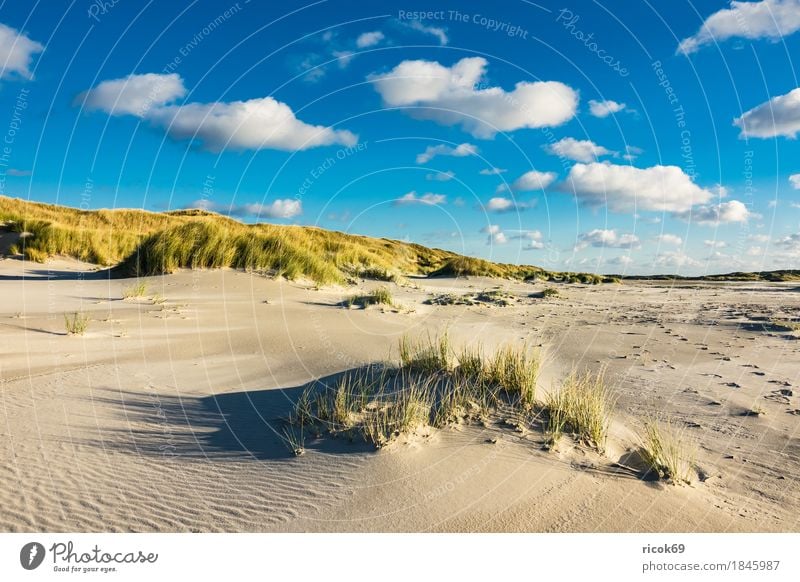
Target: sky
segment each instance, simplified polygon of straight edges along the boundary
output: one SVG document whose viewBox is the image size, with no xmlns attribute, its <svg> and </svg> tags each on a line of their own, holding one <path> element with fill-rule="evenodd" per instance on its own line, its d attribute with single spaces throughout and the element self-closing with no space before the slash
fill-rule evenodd
<svg viewBox="0 0 800 582">
<path fill-rule="evenodd" d="M 0 195 L 83 208 L 208 209 L 248 222 L 311 225 L 347 232 L 410 241 L 496 261 L 537 265 L 550 269 L 632 274 L 674 273 L 689 275 L 800 267 L 800 85 L 792 57 L 800 48 L 800 0 L 631 2 L 627 0 L 561 1 L 288 1 L 278 2 L 85 0 L 65 1 L 0 3 Z"/>
</svg>

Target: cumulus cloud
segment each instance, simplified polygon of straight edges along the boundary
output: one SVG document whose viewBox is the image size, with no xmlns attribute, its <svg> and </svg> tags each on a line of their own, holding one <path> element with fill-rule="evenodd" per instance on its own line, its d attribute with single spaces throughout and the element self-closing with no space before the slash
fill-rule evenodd
<svg viewBox="0 0 800 582">
<path fill-rule="evenodd" d="M 796 174 L 794 174 L 789 176 L 789 181 L 793 189 L 800 189 L 800 173 Z"/>
<path fill-rule="evenodd" d="M 490 224 L 483 228 L 482 228 L 480 232 L 487 234 L 487 245 L 499 244 L 499 245 L 508 243 L 508 238 L 498 225 L 492 225 Z"/>
<path fill-rule="evenodd" d="M 140 118 L 144 118 L 156 108 L 164 106 L 184 96 L 186 91 L 183 81 L 178 74 L 133 74 L 120 79 L 104 81 L 95 87 L 80 94 L 76 100 L 76 104 L 82 104 L 88 110 L 100 110 L 111 115 L 133 115 Z"/>
<path fill-rule="evenodd" d="M 628 161 L 634 161 L 638 156 L 644 152 L 644 150 L 638 147 L 634 146 L 626 145 L 625 148 L 625 154 L 622 155 L 622 158 Z"/>
<path fill-rule="evenodd" d="M 631 257 L 626 255 L 622 255 L 611 259 L 607 262 L 610 264 L 615 265 L 628 266 L 634 263 L 634 259 Z"/>
<path fill-rule="evenodd" d="M 424 152 L 417 155 L 416 160 L 417 164 L 425 164 L 437 156 L 441 156 L 464 157 L 472 155 L 477 155 L 478 149 L 475 145 L 468 143 L 462 143 L 454 148 L 443 144 L 427 147 Z"/>
<path fill-rule="evenodd" d="M 277 199 L 268 204 L 254 203 L 239 205 L 227 205 L 216 203 L 205 199 L 193 202 L 188 208 L 197 208 L 236 217 L 249 217 L 289 219 L 302 214 L 302 202 L 298 199 Z"/>
<path fill-rule="evenodd" d="M 518 178 L 510 185 L 510 189 L 515 192 L 523 192 L 541 190 L 546 188 L 556 180 L 557 176 L 555 172 L 543 172 L 532 170 L 527 172 Z M 501 185 L 497 191 L 505 190 L 507 186 Z"/>
<path fill-rule="evenodd" d="M 243 101 L 169 105 L 187 92 L 179 75 L 143 74 L 104 82 L 80 95 L 78 99 L 89 109 L 101 110 L 111 115 L 134 115 L 164 129 L 173 139 L 191 139 L 200 141 L 210 151 L 220 151 L 227 148 L 243 150 L 275 149 L 289 151 L 305 150 L 312 147 L 338 144 L 350 146 L 357 142 L 357 137 L 349 131 L 308 124 L 299 120 L 289 106 L 270 97 L 259 98 Z"/>
<path fill-rule="evenodd" d="M 377 45 L 385 38 L 384 34 L 380 31 L 364 32 L 356 38 L 356 46 L 359 48 L 365 48 Z"/>
<path fill-rule="evenodd" d="M 535 202 L 523 202 L 504 197 L 492 197 L 483 208 L 488 212 L 501 213 L 521 211 L 535 206 Z"/>
<path fill-rule="evenodd" d="M 404 24 L 413 30 L 436 37 L 436 38 L 442 46 L 447 45 L 449 41 L 445 28 L 435 26 L 425 25 L 421 22 L 417 20 L 413 20 L 409 22 L 404 22 Z"/>
<path fill-rule="evenodd" d="M 800 255 L 800 233 L 795 233 L 781 238 L 775 241 L 775 245 L 782 248 L 787 251 L 792 255 Z"/>
<path fill-rule="evenodd" d="M 368 77 L 380 94 L 386 106 L 412 108 L 408 113 L 420 119 L 429 119 L 446 126 L 459 125 L 473 136 L 484 139 L 492 138 L 498 131 L 511 131 L 523 128 L 537 128 L 561 125 L 575 116 L 578 103 L 578 92 L 563 83 L 553 81 L 519 82 L 510 93 L 499 87 L 484 87 L 483 79 L 487 68 L 487 61 L 480 56 L 461 59 L 450 68 L 435 61 L 405 60 L 385 74 L 373 74 Z"/>
<path fill-rule="evenodd" d="M 589 106 L 591 115 L 600 118 L 604 118 L 610 115 L 621 111 L 625 109 L 626 105 L 625 103 L 619 103 L 612 100 L 599 101 L 595 100 L 589 100 Z"/>
<path fill-rule="evenodd" d="M 491 168 L 486 168 L 479 171 L 480 175 L 499 175 L 507 172 L 507 169 L 493 167 Z"/>
<path fill-rule="evenodd" d="M 723 223 L 741 223 L 745 222 L 753 215 L 742 202 L 734 200 L 731 201 L 712 205 L 701 205 L 682 212 L 673 213 L 674 217 L 684 220 L 702 225 L 715 225 Z"/>
<path fill-rule="evenodd" d="M 565 138 L 557 142 L 543 146 L 548 153 L 562 157 L 571 160 L 586 163 L 594 162 L 600 157 L 608 155 L 612 155 L 617 153 L 596 144 L 589 140 L 577 140 L 573 138 Z"/>
<path fill-rule="evenodd" d="M 571 169 L 564 186 L 571 186 L 578 200 L 592 206 L 606 205 L 615 212 L 657 211 L 670 213 L 673 217 L 703 225 L 714 225 L 724 223 L 741 223 L 756 215 L 750 212 L 742 202 L 736 200 L 715 204 L 709 203 L 719 197 L 712 190 L 699 187 L 677 166 L 655 166 L 643 169 L 625 165 L 605 163 L 575 164 Z"/>
<path fill-rule="evenodd" d="M 658 266 L 663 266 L 680 267 L 684 266 L 695 267 L 699 267 L 703 264 L 683 252 L 673 251 L 661 253 L 655 257 L 654 264 Z"/>
<path fill-rule="evenodd" d="M 426 179 L 430 181 L 437 181 L 444 182 L 452 180 L 455 177 L 455 173 L 452 171 L 447 171 L 445 172 L 439 172 L 426 174 Z"/>
<path fill-rule="evenodd" d="M 444 204 L 446 201 L 446 196 L 441 194 L 427 193 L 420 196 L 414 191 L 412 191 L 405 194 L 393 202 L 394 206 L 399 206 L 415 204 L 438 205 Z"/>
<path fill-rule="evenodd" d="M 590 246 L 598 248 L 611 248 L 634 249 L 641 246 L 639 237 L 633 234 L 618 234 L 616 230 L 599 229 L 595 229 L 580 235 L 575 246 L 575 250 L 581 250 Z"/>
<path fill-rule="evenodd" d="M 666 234 L 661 234 L 655 237 L 656 241 L 660 243 L 669 245 L 680 246 L 683 242 L 682 237 L 672 234 L 664 233 Z"/>
<path fill-rule="evenodd" d="M 523 250 L 540 250 L 546 247 L 543 241 L 543 234 L 537 230 L 524 230 L 522 231 L 515 231 L 517 232 L 510 237 L 513 239 L 519 239 L 527 243 L 523 246 Z"/>
<path fill-rule="evenodd" d="M 753 40 L 762 38 L 777 40 L 800 29 L 800 0 L 764 0 L 757 2 L 746 2 L 733 0 L 730 4 L 730 8 L 719 10 L 706 19 L 696 34 L 681 41 L 677 51 L 689 54 L 695 52 L 705 45 L 726 40 L 735 37 Z"/>
<path fill-rule="evenodd" d="M 42 44 L 31 39 L 26 35 L 7 25 L 0 23 L 0 79 L 14 78 L 16 76 L 26 79 L 32 79 L 30 68 L 34 55 L 41 53 L 45 49 Z"/>
<path fill-rule="evenodd" d="M 717 240 L 704 240 L 704 245 L 711 248 L 723 248 L 727 247 L 727 243 L 725 241 Z"/>
<path fill-rule="evenodd" d="M 795 138 L 800 130 L 800 88 L 796 88 L 784 95 L 775 97 L 764 103 L 753 108 L 734 120 L 734 125 L 740 128 L 740 138 L 770 138 L 780 136 Z M 800 9 L 797 15 L 800 19 Z"/>
</svg>

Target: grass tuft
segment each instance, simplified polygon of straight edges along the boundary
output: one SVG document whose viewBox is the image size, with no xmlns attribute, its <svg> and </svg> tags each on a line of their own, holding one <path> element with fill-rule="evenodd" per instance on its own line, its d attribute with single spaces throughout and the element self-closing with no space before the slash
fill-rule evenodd
<svg viewBox="0 0 800 582">
<path fill-rule="evenodd" d="M 65 329 L 69 335 L 83 335 L 88 328 L 89 322 L 89 316 L 85 314 L 76 312 L 71 316 L 68 314 L 64 314 Z"/>
<path fill-rule="evenodd" d="M 347 307 L 350 308 L 357 306 L 365 308 L 371 305 L 384 305 L 393 306 L 393 299 L 390 291 L 386 288 L 379 288 L 364 294 L 359 294 L 349 297 L 346 302 Z"/>
<path fill-rule="evenodd" d="M 547 430 L 551 443 L 555 444 L 565 432 L 569 432 L 581 441 L 602 453 L 605 449 L 613 402 L 604 378 L 604 369 L 596 373 L 586 372 L 580 375 L 573 372 L 564 380 L 559 388 L 550 392 L 545 401 L 544 408 L 547 415 Z"/>
<path fill-rule="evenodd" d="M 399 347 L 401 368 L 411 371 L 429 374 L 445 373 L 450 371 L 452 366 L 452 351 L 448 334 L 446 332 L 437 337 L 429 336 L 423 340 L 412 340 L 407 336 L 401 338 Z"/>
<path fill-rule="evenodd" d="M 507 346 L 498 350 L 488 365 L 488 371 L 489 381 L 517 398 L 524 408 L 529 408 L 534 405 L 540 364 L 540 360 L 537 354 L 530 354 L 526 345 L 518 348 Z"/>
<path fill-rule="evenodd" d="M 681 434 L 675 432 L 669 422 L 664 425 L 655 420 L 650 420 L 645 425 L 643 434 L 640 438 L 640 453 L 643 460 L 652 473 L 660 479 L 676 484 L 690 483 L 690 476 L 694 461 L 694 450 Z"/>
<path fill-rule="evenodd" d="M 128 287 L 123 290 L 123 299 L 127 300 L 130 299 L 140 298 L 145 296 L 147 291 L 147 283 L 143 281 L 138 281 L 138 282 Z"/>
</svg>

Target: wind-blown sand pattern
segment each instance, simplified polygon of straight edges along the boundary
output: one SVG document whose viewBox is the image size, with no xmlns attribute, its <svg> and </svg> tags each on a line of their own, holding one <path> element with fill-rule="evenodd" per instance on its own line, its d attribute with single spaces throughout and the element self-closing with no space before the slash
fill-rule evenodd
<svg viewBox="0 0 800 582">
<path fill-rule="evenodd" d="M 800 519 L 800 395 L 800 335 L 795 331 L 800 305 L 797 283 L 707 283 L 629 282 L 596 286 L 517 283 L 491 279 L 410 278 L 407 285 L 361 282 L 360 291 L 388 285 L 396 305 L 347 310 L 342 304 L 356 289 L 276 280 L 234 270 L 188 271 L 148 279 L 145 297 L 121 300 L 132 280 L 109 280 L 88 264 L 57 258 L 43 265 L 8 259 L 0 261 L 0 343 L 3 353 L 0 370 L 0 530 L 13 531 L 797 531 Z M 573 368 L 608 367 L 607 380 L 617 398 L 605 456 L 564 439 L 556 451 L 543 450 L 544 436 L 532 428 L 509 430 L 496 423 L 435 429 L 428 438 L 402 438 L 380 452 L 349 439 L 306 436 L 306 455 L 292 456 L 281 433 L 293 399 L 306 383 L 368 364 L 396 358 L 399 337 L 440 332 L 446 328 L 455 342 L 493 348 L 512 341 L 540 345 L 546 354 L 539 386 L 544 392 Z M 680 487 L 646 480 L 627 463 L 644 420 L 656 414 L 668 419 L 697 445 L 692 484 Z M 499 286 L 509 295 L 508 304 L 431 305 L 425 302 L 444 293 L 471 294 Z M 66 336 L 63 315 L 79 310 L 91 316 L 84 336 Z M 543 299 L 539 292 L 555 285 L 561 296 Z"/>
</svg>

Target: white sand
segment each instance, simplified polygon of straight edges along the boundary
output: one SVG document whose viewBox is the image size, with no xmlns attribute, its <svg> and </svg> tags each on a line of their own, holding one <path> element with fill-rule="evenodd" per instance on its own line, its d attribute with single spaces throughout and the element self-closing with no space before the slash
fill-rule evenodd
<svg viewBox="0 0 800 582">
<path fill-rule="evenodd" d="M 800 291 L 797 284 L 752 284 L 559 286 L 562 299 L 528 298 L 544 286 L 481 280 L 413 280 L 417 287 L 391 288 L 401 309 L 346 310 L 335 305 L 354 290 L 326 289 L 231 271 L 189 272 L 149 279 L 149 296 L 158 292 L 166 302 L 119 300 L 131 280 L 99 280 L 80 263 L 63 259 L 39 266 L 9 259 L 0 263 L 0 531 L 18 531 L 797 531 L 800 519 L 800 417 L 789 412 L 800 409 L 800 344 L 794 334 L 771 327 L 769 320 L 799 317 Z M 395 355 L 401 334 L 436 332 L 447 328 L 456 342 L 481 341 L 488 350 L 503 342 L 542 343 L 549 355 L 541 383 L 542 391 L 574 366 L 595 368 L 604 363 L 618 399 L 608 453 L 604 458 L 563 441 L 559 453 L 542 450 L 542 434 L 476 426 L 448 429 L 377 452 L 343 439 L 307 438 L 305 456 L 291 457 L 280 437 L 289 399 L 305 382 Z M 677 487 L 644 482 L 614 466 L 636 443 L 635 430 L 654 413 L 666 414 L 696 442 L 700 477 L 690 486 Z M 521 299 L 511 307 L 426 306 L 421 302 L 436 292 L 478 290 L 500 285 Z M 88 312 L 92 320 L 84 337 L 65 336 L 63 313 L 77 310 Z M 741 416 L 752 407 L 763 408 L 764 416 Z"/>
</svg>

